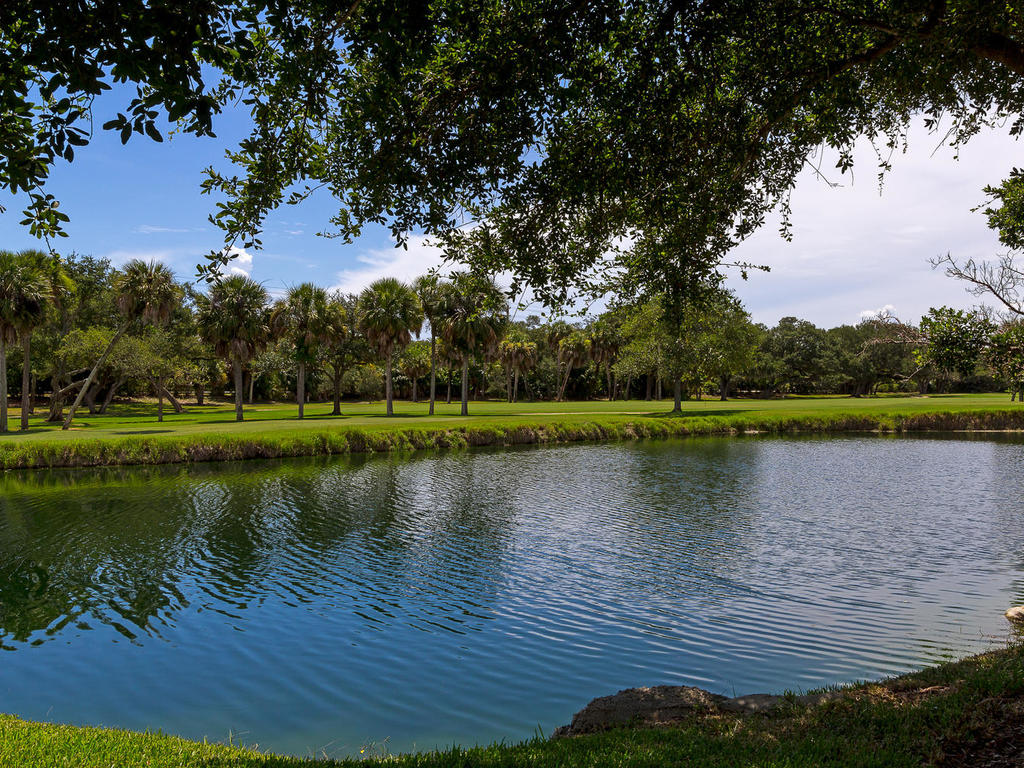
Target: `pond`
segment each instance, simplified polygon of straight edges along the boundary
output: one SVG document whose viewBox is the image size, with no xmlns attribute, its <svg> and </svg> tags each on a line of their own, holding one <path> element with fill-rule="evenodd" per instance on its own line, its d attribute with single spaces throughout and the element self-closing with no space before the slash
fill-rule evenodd
<svg viewBox="0 0 1024 768">
<path fill-rule="evenodd" d="M 1008 634 L 1002 611 L 1024 600 L 1023 437 L 865 438 L 726 438 L 383 457 L 0 475 L 0 708 L 36 720 L 150 729 L 304 755 L 342 755 L 521 740 L 566 722 L 593 697 L 642 684 L 693 684 L 728 695 L 811 687 L 893 674 L 988 647 Z"/>
</svg>

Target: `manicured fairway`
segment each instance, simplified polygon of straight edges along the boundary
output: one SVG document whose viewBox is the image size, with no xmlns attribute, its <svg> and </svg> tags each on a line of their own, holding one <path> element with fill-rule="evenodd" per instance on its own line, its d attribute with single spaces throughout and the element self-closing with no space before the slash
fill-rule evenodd
<svg viewBox="0 0 1024 768">
<path fill-rule="evenodd" d="M 293 404 L 256 404 L 247 409 L 247 421 L 237 424 L 230 404 L 188 405 L 184 414 L 166 414 L 163 423 L 157 422 L 154 403 L 116 404 L 106 416 L 83 415 L 68 432 L 36 415 L 29 430 L 0 436 L 0 468 L 152 464 L 475 446 L 738 433 L 1024 429 L 1024 407 L 1001 394 L 910 397 L 849 398 L 843 397 L 687 401 L 680 414 L 670 414 L 670 403 L 642 401 L 535 403 L 472 402 L 469 417 L 461 417 L 458 405 L 438 404 L 435 416 L 428 416 L 426 403 L 397 403 L 395 416 L 386 417 L 382 403 L 346 404 L 342 416 L 331 416 L 329 404 L 310 404 L 305 419 L 299 421 Z"/>
<path fill-rule="evenodd" d="M 342 416 L 332 416 L 330 403 L 313 403 L 306 406 L 306 418 L 300 421 L 296 416 L 296 405 L 288 403 L 246 405 L 244 423 L 235 423 L 233 405 L 223 402 L 201 406 L 185 402 L 185 413 L 179 415 L 165 407 L 164 422 L 157 423 L 155 402 L 111 405 L 108 415 L 81 414 L 69 431 L 62 431 L 59 424 L 46 424 L 42 408 L 30 421 L 30 430 L 0 436 L 0 441 L 43 441 L 164 435 L 302 433 L 352 427 L 376 429 L 454 427 L 476 424 L 486 425 L 558 422 L 595 419 L 623 422 L 670 416 L 671 401 L 601 401 L 573 402 L 521 402 L 514 404 L 498 401 L 470 402 L 470 417 L 459 416 L 459 404 L 436 403 L 435 416 L 427 416 L 427 404 L 396 401 L 394 417 L 384 416 L 384 403 L 343 403 Z M 687 401 L 683 403 L 682 418 L 739 417 L 752 422 L 782 418 L 802 419 L 843 414 L 917 414 L 937 412 L 969 412 L 993 409 L 1022 409 L 1024 405 L 1011 402 L 1005 393 L 973 395 L 936 395 L 925 397 L 890 397 L 856 398 L 838 396 Z M 12 408 L 10 428 L 17 431 L 18 409 Z"/>
</svg>

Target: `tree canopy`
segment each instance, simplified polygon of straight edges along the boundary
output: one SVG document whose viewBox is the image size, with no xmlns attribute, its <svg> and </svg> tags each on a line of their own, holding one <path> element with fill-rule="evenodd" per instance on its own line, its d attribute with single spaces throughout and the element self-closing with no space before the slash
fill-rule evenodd
<svg viewBox="0 0 1024 768">
<path fill-rule="evenodd" d="M 970 139 L 983 124 L 1009 119 L 1014 133 L 1021 132 L 1024 63 L 1019 7 L 980 0 L 676 0 L 490 3 L 477 0 L 439 0 L 430 4 L 367 0 L 344 6 L 315 0 L 285 3 L 250 0 L 83 2 L 74 13 L 16 0 L 0 11 L 1 183 L 32 194 L 28 222 L 41 234 L 59 231 L 63 215 L 41 191 L 51 165 L 87 139 L 92 98 L 114 80 L 138 84 L 138 95 L 106 127 L 158 137 L 155 121 L 161 111 L 195 133 L 210 133 L 217 110 L 237 101 L 253 115 L 253 131 L 230 155 L 235 171 L 210 171 L 203 188 L 221 196 L 214 217 L 232 244 L 257 245 L 264 216 L 283 202 L 300 202 L 312 189 L 327 188 L 339 202 L 327 233 L 352 239 L 366 223 L 387 224 L 400 238 L 415 230 L 447 238 L 467 223 L 486 223 L 496 245 L 461 254 L 481 267 L 506 270 L 553 302 L 584 280 L 600 287 L 611 276 L 645 295 L 662 294 L 671 305 L 720 266 L 732 246 L 763 223 L 771 208 L 787 208 L 787 195 L 812 153 L 823 145 L 836 148 L 845 171 L 857 137 L 868 137 L 881 149 L 881 171 L 888 167 L 886 151 L 899 149 L 916 114 L 957 143 Z"/>
</svg>

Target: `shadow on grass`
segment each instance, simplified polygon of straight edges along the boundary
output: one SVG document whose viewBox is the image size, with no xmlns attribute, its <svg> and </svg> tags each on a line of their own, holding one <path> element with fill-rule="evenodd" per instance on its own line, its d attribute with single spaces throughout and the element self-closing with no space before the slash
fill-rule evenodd
<svg viewBox="0 0 1024 768">
<path fill-rule="evenodd" d="M 645 416 L 655 418 L 696 418 L 720 416 L 730 416 L 752 412 L 756 409 L 744 408 L 728 408 L 697 410 L 684 409 L 680 411 L 665 411 L 651 412 Z"/>
<path fill-rule="evenodd" d="M 174 432 L 176 430 L 170 429 L 149 429 L 145 430 L 126 430 L 113 432 L 113 434 L 120 435 L 129 435 L 133 436 L 138 435 L 165 434 Z"/>
</svg>

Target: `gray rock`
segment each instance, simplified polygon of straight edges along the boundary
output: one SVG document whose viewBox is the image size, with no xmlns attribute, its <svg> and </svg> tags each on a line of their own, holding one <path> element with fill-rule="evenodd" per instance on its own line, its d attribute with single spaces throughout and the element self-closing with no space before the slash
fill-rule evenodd
<svg viewBox="0 0 1024 768">
<path fill-rule="evenodd" d="M 841 697 L 842 693 L 835 691 L 791 697 L 767 694 L 753 694 L 732 698 L 721 696 L 699 688 L 687 686 L 657 686 L 627 689 L 616 694 L 595 699 L 573 717 L 571 724 L 557 728 L 552 735 L 552 739 L 600 731 L 620 726 L 655 727 L 676 723 L 697 715 L 720 714 L 724 713 L 745 714 L 768 712 L 787 702 L 808 706 L 815 706 Z"/>
<path fill-rule="evenodd" d="M 633 725 L 649 727 L 677 722 L 696 714 L 708 714 L 724 711 L 743 711 L 741 707 L 726 697 L 714 694 L 699 688 L 687 686 L 657 686 L 626 689 L 610 696 L 596 698 L 574 716 L 570 725 L 558 728 L 552 735 L 556 738 L 594 732 L 625 725 Z"/>
<path fill-rule="evenodd" d="M 1005 617 L 1010 621 L 1016 623 L 1024 624 L 1024 606 L 1016 606 L 1006 610 Z"/>
</svg>

